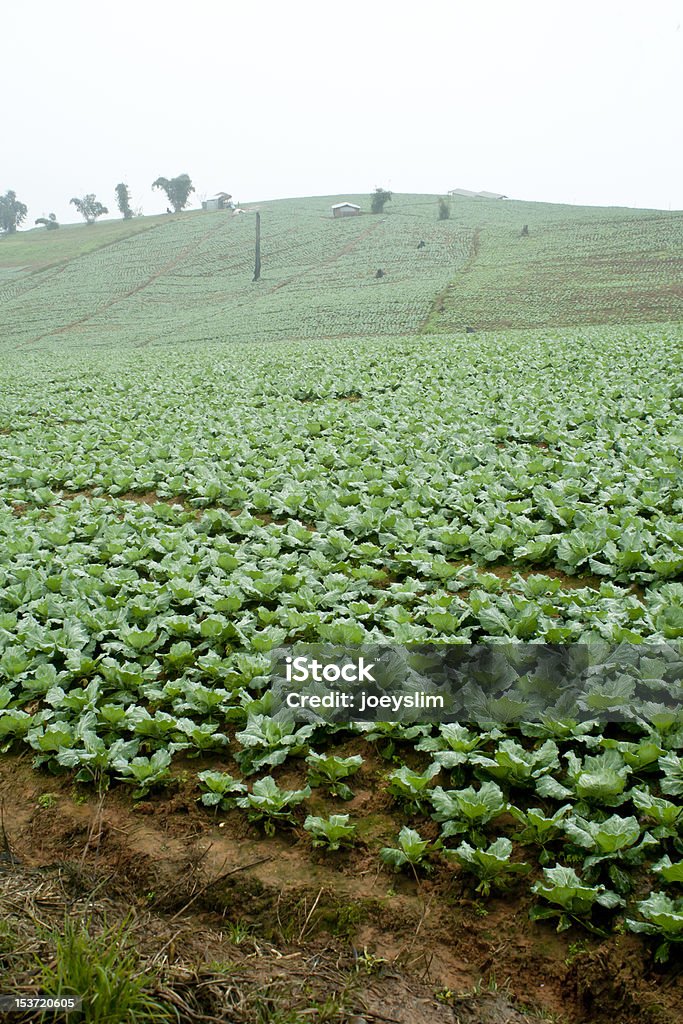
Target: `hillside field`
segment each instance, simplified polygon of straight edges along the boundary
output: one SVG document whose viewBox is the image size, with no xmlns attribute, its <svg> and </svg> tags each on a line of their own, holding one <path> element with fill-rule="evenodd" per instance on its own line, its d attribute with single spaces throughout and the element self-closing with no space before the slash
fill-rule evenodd
<svg viewBox="0 0 683 1024">
<path fill-rule="evenodd" d="M 0 241 L 0 964 L 17 992 L 67 994 L 74 977 L 58 979 L 55 964 L 82 961 L 64 949 L 65 919 L 96 960 L 113 941 L 131 951 L 118 970 L 147 978 L 136 1018 L 250 1024 L 345 1024 L 356 1015 L 373 1024 L 602 1024 L 673 1024 L 683 1015 L 683 739 L 681 651 L 683 609 L 683 213 L 454 198 L 449 220 L 439 221 L 434 196 L 396 195 L 383 214 L 333 220 L 329 206 L 342 198 L 368 206 L 367 195 L 253 203 L 242 215 L 196 212 L 23 233 Z M 539 723 L 511 700 L 482 702 L 480 718 L 440 725 L 302 723 L 271 716 L 270 656 L 283 645 L 318 643 L 414 648 L 416 644 L 589 645 L 609 662 L 608 681 Z M 262 219 L 262 278 L 252 283 L 255 208 Z M 671 667 L 676 680 L 663 698 L 658 683 Z"/>
<path fill-rule="evenodd" d="M 0 250 L 0 336 L 3 344 L 36 346 L 56 341 L 83 348 L 158 345 L 172 343 L 294 340 L 462 331 L 466 328 L 497 329 L 678 321 L 683 311 L 683 213 L 566 206 L 515 201 L 452 199 L 450 220 L 436 220 L 436 196 L 396 195 L 383 213 L 333 220 L 330 204 L 344 197 L 368 208 L 368 197 L 355 196 L 275 201 L 258 205 L 262 221 L 262 277 L 253 285 L 254 216 L 197 212 L 60 228 L 54 232 L 28 231 L 3 240 Z"/>
</svg>

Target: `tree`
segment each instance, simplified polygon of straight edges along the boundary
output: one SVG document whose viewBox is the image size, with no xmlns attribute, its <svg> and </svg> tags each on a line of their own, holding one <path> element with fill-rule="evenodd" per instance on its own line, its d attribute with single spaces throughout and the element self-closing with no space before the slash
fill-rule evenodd
<svg viewBox="0 0 683 1024">
<path fill-rule="evenodd" d="M 59 224 L 54 213 L 50 213 L 48 218 L 42 217 L 35 220 L 35 225 L 43 225 L 48 230 L 54 230 L 59 228 Z"/>
<path fill-rule="evenodd" d="M 190 178 L 188 174 L 183 174 L 171 179 L 160 177 L 152 184 L 152 188 L 162 189 L 166 194 L 168 200 L 176 213 L 184 209 L 188 204 L 190 193 L 195 191 Z"/>
<path fill-rule="evenodd" d="M 371 198 L 371 211 L 374 213 L 380 213 L 384 212 L 385 203 L 392 200 L 392 192 L 378 187 L 372 195 Z"/>
<path fill-rule="evenodd" d="M 9 189 L 4 196 L 0 196 L 0 232 L 7 234 L 11 234 L 16 232 L 17 228 L 24 220 L 27 214 L 27 206 L 16 199 L 16 193 Z"/>
<path fill-rule="evenodd" d="M 97 201 L 94 194 L 87 194 L 81 198 L 72 198 L 70 201 L 84 218 L 89 226 L 93 224 L 98 217 L 109 212 L 107 208 Z"/>
<path fill-rule="evenodd" d="M 450 202 L 446 198 L 442 197 L 438 199 L 438 220 L 445 220 L 450 218 L 451 209 L 450 206 Z"/>
<path fill-rule="evenodd" d="M 130 205 L 130 193 L 127 185 L 123 183 L 119 183 L 115 189 L 118 207 L 124 219 L 131 219 L 133 216 L 133 211 Z"/>
</svg>

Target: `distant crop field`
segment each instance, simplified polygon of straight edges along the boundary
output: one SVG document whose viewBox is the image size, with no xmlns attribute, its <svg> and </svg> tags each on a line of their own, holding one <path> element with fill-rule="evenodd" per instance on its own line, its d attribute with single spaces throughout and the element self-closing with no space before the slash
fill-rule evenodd
<svg viewBox="0 0 683 1024">
<path fill-rule="evenodd" d="M 458 329 L 473 323 L 478 329 L 523 328 L 676 320 L 683 317 L 683 213 L 594 208 L 553 207 L 546 204 L 485 202 L 487 210 L 480 214 L 475 201 L 461 200 L 457 207 L 458 214 L 480 224 L 476 259 L 469 264 L 465 273 L 456 276 L 440 303 L 440 313 L 432 319 L 433 330 Z M 529 236 L 520 234 L 527 224 Z"/>
<path fill-rule="evenodd" d="M 383 214 L 333 220 L 330 206 L 338 197 L 277 201 L 259 204 L 262 221 L 262 278 L 253 284 L 254 206 L 242 215 L 200 212 L 62 228 L 52 233 L 33 231 L 0 241 L 0 343 L 39 347 L 52 339 L 82 348 L 212 341 L 234 342 L 407 335 L 415 333 L 630 322 L 666 322 L 678 319 L 683 309 L 683 214 L 573 207 L 508 201 L 452 200 L 450 220 L 438 221 L 436 197 L 396 195 Z M 351 200 L 368 206 L 368 197 L 350 196 Z M 520 237 L 524 224 L 529 226 L 529 237 Z"/>
</svg>

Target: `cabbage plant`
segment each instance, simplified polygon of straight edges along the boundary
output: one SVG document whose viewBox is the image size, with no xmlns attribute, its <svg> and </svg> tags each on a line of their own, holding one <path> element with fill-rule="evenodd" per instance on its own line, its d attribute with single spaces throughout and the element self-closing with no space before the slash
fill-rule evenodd
<svg viewBox="0 0 683 1024">
<path fill-rule="evenodd" d="M 311 790 L 309 786 L 299 790 L 289 790 L 281 789 L 270 775 L 254 782 L 252 792 L 237 800 L 237 805 L 247 810 L 250 822 L 263 822 L 264 830 L 268 836 L 274 835 L 277 824 L 294 824 L 293 808 L 311 796 Z"/>
<path fill-rule="evenodd" d="M 349 823 L 349 814 L 333 814 L 326 818 L 319 816 L 307 816 L 304 823 L 304 829 L 311 833 L 313 845 L 326 847 L 332 851 L 336 851 L 343 845 L 349 845 L 353 843 L 356 831 L 355 824 Z"/>
<path fill-rule="evenodd" d="M 485 896 L 489 895 L 492 887 L 503 889 L 507 887 L 513 875 L 526 873 L 531 869 L 528 864 L 520 862 L 512 862 L 510 858 L 513 850 L 512 842 L 507 837 L 499 837 L 487 849 L 475 848 L 463 841 L 456 849 L 444 851 L 447 857 L 456 861 L 464 870 L 473 874 L 480 880 L 475 890 Z"/>
<path fill-rule="evenodd" d="M 424 840 L 416 830 L 403 826 L 399 832 L 398 841 L 398 848 L 392 847 L 383 847 L 380 851 L 380 857 L 382 861 L 397 870 L 409 864 L 414 868 L 420 866 L 426 871 L 430 871 L 431 867 L 425 861 L 426 852 L 430 844 L 428 840 Z"/>
<path fill-rule="evenodd" d="M 643 920 L 638 920 L 627 917 L 626 926 L 630 931 L 655 936 L 660 940 L 655 951 L 655 961 L 662 963 L 668 961 L 671 950 L 671 943 L 683 943 L 683 899 L 673 899 L 661 892 L 652 892 L 648 898 L 637 903 L 637 908 Z"/>
<path fill-rule="evenodd" d="M 356 755 L 345 758 L 331 754 L 321 754 L 312 751 L 305 760 L 309 767 L 308 780 L 312 787 L 324 786 L 328 789 L 331 795 L 347 801 L 353 797 L 353 791 L 342 780 L 357 772 L 364 762 L 362 756 Z"/>
<path fill-rule="evenodd" d="M 610 909 L 625 905 L 623 899 L 616 893 L 607 889 L 604 885 L 586 885 L 572 868 L 560 865 L 550 868 L 543 868 L 543 879 L 536 882 L 531 891 L 551 906 L 538 905 L 531 908 L 530 915 L 532 920 L 558 918 L 557 931 L 561 932 L 569 928 L 573 923 L 577 923 L 598 934 L 604 933 L 591 922 L 591 916 L 595 905 Z"/>
</svg>

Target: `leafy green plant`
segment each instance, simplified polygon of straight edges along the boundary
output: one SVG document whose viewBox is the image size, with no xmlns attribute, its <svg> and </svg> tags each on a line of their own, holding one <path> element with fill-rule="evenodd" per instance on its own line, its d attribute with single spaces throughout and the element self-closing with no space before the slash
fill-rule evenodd
<svg viewBox="0 0 683 1024">
<path fill-rule="evenodd" d="M 659 766 L 664 774 L 664 778 L 661 783 L 662 792 L 668 795 L 679 796 L 683 796 L 683 758 L 673 752 L 659 758 Z"/>
<path fill-rule="evenodd" d="M 483 845 L 486 841 L 481 828 L 506 811 L 508 806 L 501 789 L 494 782 L 483 782 L 478 791 L 472 787 L 447 791 L 440 787 L 436 787 L 431 794 L 433 812 L 432 817 L 437 821 L 443 823 L 441 834 L 443 838 L 467 833 L 477 846 Z"/>
<path fill-rule="evenodd" d="M 677 839 L 683 829 L 683 806 L 672 802 L 662 797 L 653 796 L 649 790 L 633 788 L 630 792 L 630 797 L 636 808 L 640 811 L 644 818 L 654 823 L 651 834 L 657 839 L 665 839 L 672 838 Z"/>
<path fill-rule="evenodd" d="M 683 884 L 683 859 L 673 863 L 667 854 L 657 862 L 652 865 L 652 870 L 659 875 L 667 884 Z"/>
<path fill-rule="evenodd" d="M 512 876 L 530 871 L 529 864 L 510 861 L 513 848 L 511 841 L 505 837 L 499 837 L 487 849 L 475 848 L 463 841 L 456 849 L 448 849 L 444 851 L 447 857 L 456 861 L 464 870 L 473 874 L 480 880 L 475 890 L 485 896 L 489 895 L 492 887 L 503 889 L 509 885 Z"/>
<path fill-rule="evenodd" d="M 138 786 L 132 794 L 134 799 L 140 799 L 149 793 L 152 788 L 168 785 L 172 777 L 170 772 L 171 754 L 166 750 L 158 750 L 151 757 L 139 756 L 134 758 L 129 762 L 118 761 L 115 765 L 118 772 L 117 778 L 121 781 Z"/>
<path fill-rule="evenodd" d="M 601 822 L 588 820 L 576 815 L 567 819 L 564 824 L 565 832 L 571 843 L 582 851 L 587 850 L 588 854 L 583 861 L 585 880 L 592 883 L 600 877 L 600 868 L 607 863 L 609 877 L 618 892 L 628 892 L 631 886 L 629 875 L 619 868 L 616 862 L 632 865 L 640 863 L 648 849 L 657 844 L 655 838 L 647 832 L 641 835 L 640 825 L 635 817 L 624 818 L 615 814 Z"/>
<path fill-rule="evenodd" d="M 424 861 L 430 844 L 428 840 L 423 840 L 416 830 L 403 826 L 399 833 L 398 839 L 399 847 L 383 847 L 380 851 L 380 857 L 383 862 L 394 868 L 396 871 L 407 865 L 411 865 L 413 869 L 420 867 L 429 872 L 432 867 Z"/>
<path fill-rule="evenodd" d="M 472 754 L 471 763 L 487 774 L 511 786 L 526 787 L 532 786 L 536 780 L 559 768 L 557 744 L 549 738 L 537 750 L 527 750 L 514 740 L 502 740 L 491 757 L 481 754 Z"/>
<path fill-rule="evenodd" d="M 601 743 L 604 748 L 617 750 L 621 755 L 625 763 L 635 774 L 649 773 L 657 770 L 659 758 L 666 753 L 663 748 L 652 737 L 645 737 L 638 742 L 631 742 L 606 738 L 601 739 Z"/>
<path fill-rule="evenodd" d="M 337 850 L 343 845 L 351 845 L 354 841 L 356 830 L 356 825 L 349 823 L 349 814 L 333 814 L 326 818 L 319 816 L 307 816 L 304 823 L 304 829 L 312 834 L 314 846 L 324 846 L 333 851 Z"/>
<path fill-rule="evenodd" d="M 474 732 L 459 723 L 445 723 L 439 727 L 437 736 L 424 737 L 416 747 L 417 750 L 431 752 L 433 756 L 433 762 L 438 764 L 440 768 L 453 769 L 467 764 L 470 754 L 488 740 L 490 734 L 486 732 Z"/>
<path fill-rule="evenodd" d="M 388 791 L 403 807 L 406 813 L 422 813 L 430 798 L 429 790 L 431 781 L 439 772 L 439 765 L 432 764 L 422 773 L 413 770 L 405 765 L 388 775 Z"/>
<path fill-rule="evenodd" d="M 246 785 L 227 773 L 206 770 L 197 774 L 198 780 L 202 783 L 206 791 L 199 798 L 204 806 L 211 807 L 225 811 L 229 810 L 236 806 L 239 796 L 247 792 Z"/>
<path fill-rule="evenodd" d="M 332 754 L 319 754 L 312 751 L 305 760 L 309 766 L 308 777 L 309 784 L 313 787 L 324 786 L 329 789 L 330 794 L 344 800 L 350 800 L 353 796 L 353 791 L 342 780 L 357 772 L 364 762 L 361 755 L 350 756 L 345 758 Z"/>
<path fill-rule="evenodd" d="M 530 808 L 525 811 L 513 805 L 509 806 L 509 812 L 516 821 L 522 825 L 522 829 L 512 837 L 524 845 L 534 845 L 542 848 L 537 860 L 542 867 L 550 862 L 551 855 L 547 848 L 550 843 L 564 837 L 564 824 L 566 817 L 572 810 L 572 804 L 565 804 L 551 815 L 546 816 L 540 808 Z"/>
<path fill-rule="evenodd" d="M 264 829 L 267 835 L 274 835 L 277 824 L 293 824 L 295 820 L 293 814 L 293 809 L 304 800 L 310 797 L 311 791 L 309 785 L 300 790 L 285 790 L 280 788 L 271 776 L 267 776 L 254 782 L 252 792 L 237 800 L 237 805 L 247 810 L 250 822 L 263 822 Z"/>
<path fill-rule="evenodd" d="M 666 962 L 669 958 L 671 950 L 671 944 L 683 942 L 683 899 L 674 900 L 661 892 L 652 892 L 648 898 L 637 903 L 637 908 L 644 920 L 640 921 L 632 918 L 626 917 L 626 925 L 629 931 L 657 936 L 660 941 L 655 950 L 655 961 L 662 963 Z"/>
<path fill-rule="evenodd" d="M 542 776 L 536 783 L 536 790 L 540 796 L 561 800 L 571 799 L 580 801 L 581 806 L 588 807 L 593 804 L 602 804 L 609 807 L 621 805 L 626 799 L 624 793 L 631 770 L 617 750 L 607 750 L 599 755 L 588 755 L 582 760 L 571 750 L 567 754 L 566 784 L 562 784 L 549 775 Z"/>
<path fill-rule="evenodd" d="M 532 921 L 558 917 L 557 931 L 561 932 L 569 928 L 573 923 L 577 923 L 600 935 L 604 933 L 591 922 L 590 917 L 595 905 L 610 909 L 624 905 L 623 899 L 603 885 L 586 886 L 572 868 L 558 865 L 552 868 L 543 868 L 543 879 L 536 882 L 532 887 L 532 892 L 552 906 L 535 906 L 529 911 Z"/>
<path fill-rule="evenodd" d="M 298 756 L 306 753 L 308 740 L 316 727 L 312 725 L 304 725 L 297 728 L 292 718 L 278 719 L 259 714 L 253 715 L 249 714 L 245 729 L 236 734 L 236 738 L 243 747 L 235 756 L 240 768 L 247 774 L 254 773 L 266 765 L 275 766 L 283 763 L 288 756 Z"/>
</svg>

